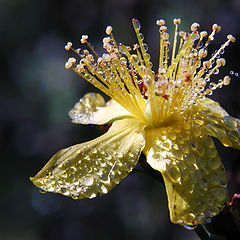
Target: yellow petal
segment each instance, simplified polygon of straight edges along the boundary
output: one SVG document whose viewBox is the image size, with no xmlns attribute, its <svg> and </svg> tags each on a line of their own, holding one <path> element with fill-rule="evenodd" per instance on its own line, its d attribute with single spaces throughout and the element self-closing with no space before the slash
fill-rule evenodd
<svg viewBox="0 0 240 240">
<path fill-rule="evenodd" d="M 36 176 L 31 178 L 31 179 L 35 185 L 45 191 L 60 193 L 67 196 L 70 196 L 76 199 L 83 198 L 90 198 L 107 193 L 110 190 L 128 175 L 128 174 L 136 164 L 145 143 L 143 133 L 143 126 L 132 120 L 119 120 L 114 123 L 107 133 L 96 139 L 85 143 L 80 144 L 61 150 L 53 156 L 45 166 Z"/>
<path fill-rule="evenodd" d="M 165 183 L 168 199 L 171 222 L 183 225 L 195 225 L 205 222 L 207 218 L 211 217 L 219 213 L 227 199 L 226 185 L 227 183 L 224 167 L 216 150 L 214 143 L 211 138 L 204 134 L 204 129 L 197 125 L 192 126 L 185 122 L 183 125 L 177 125 L 173 127 L 164 127 L 156 129 L 146 129 L 146 145 L 144 151 L 146 155 L 148 163 L 156 170 L 161 171 Z"/>
<path fill-rule="evenodd" d="M 206 127 L 207 133 L 211 136 L 218 138 L 224 146 L 228 147 L 232 147 L 238 149 L 240 149 L 240 120 L 232 117 L 228 115 L 228 114 L 218 103 L 213 101 L 214 100 L 206 99 L 200 103 L 198 107 L 198 110 L 200 113 L 198 117 L 204 120 L 204 123 Z"/>
<path fill-rule="evenodd" d="M 74 107 L 70 110 L 69 115 L 71 118 L 73 123 L 88 124 L 99 124 L 101 125 L 110 122 L 112 122 L 117 119 L 120 119 L 132 116 L 132 115 L 119 104 L 113 100 L 108 101 L 106 104 L 104 99 L 100 94 L 96 93 L 88 93 L 76 103 Z"/>
</svg>

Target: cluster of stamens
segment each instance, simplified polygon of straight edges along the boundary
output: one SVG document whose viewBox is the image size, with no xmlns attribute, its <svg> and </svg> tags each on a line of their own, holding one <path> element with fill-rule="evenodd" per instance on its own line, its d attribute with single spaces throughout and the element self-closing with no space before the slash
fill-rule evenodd
<svg viewBox="0 0 240 240">
<path fill-rule="evenodd" d="M 119 103 L 134 115 L 151 123 L 158 123 L 168 116 L 175 114 L 184 113 L 191 105 L 196 103 L 207 95 L 211 95 L 214 90 L 230 83 L 230 77 L 226 76 L 215 83 L 213 82 L 209 83 L 212 74 L 218 74 L 219 68 L 225 65 L 225 59 L 220 57 L 226 47 L 231 42 L 235 42 L 235 38 L 231 35 L 227 35 L 227 40 L 207 61 L 208 53 L 207 47 L 214 39 L 214 35 L 222 29 L 219 25 L 213 23 L 212 32 L 208 35 L 206 31 L 199 32 L 199 23 L 193 23 L 190 28 L 191 32 L 184 32 L 178 30 L 181 20 L 177 19 L 172 20 L 175 27 L 171 57 L 169 51 L 170 42 L 164 20 L 157 20 L 156 23 L 159 28 L 160 39 L 159 56 L 159 64 L 156 73 L 153 71 L 150 56 L 147 52 L 147 46 L 143 41 L 144 37 L 140 31 L 140 23 L 134 18 L 132 22 L 138 41 L 138 42 L 131 47 L 121 44 L 117 44 L 112 33 L 113 28 L 109 25 L 106 29 L 107 37 L 103 37 L 103 48 L 107 51 L 99 56 L 88 41 L 88 35 L 83 35 L 80 42 L 87 45 L 89 50 L 74 49 L 69 41 L 65 47 L 66 50 L 73 50 L 80 58 L 79 62 L 74 58 L 69 58 L 65 65 L 67 69 L 71 68 L 77 73 Z"/>
</svg>

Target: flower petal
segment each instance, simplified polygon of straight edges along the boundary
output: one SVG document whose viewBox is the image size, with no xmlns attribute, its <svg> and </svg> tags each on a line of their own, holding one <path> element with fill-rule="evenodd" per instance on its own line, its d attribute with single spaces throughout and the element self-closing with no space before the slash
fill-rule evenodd
<svg viewBox="0 0 240 240">
<path fill-rule="evenodd" d="M 211 136 L 218 138 L 224 146 L 228 147 L 232 147 L 238 149 L 240 149 L 240 120 L 230 116 L 228 114 L 218 103 L 213 101 L 214 100 L 206 99 L 200 103 L 197 108 L 198 108 L 197 111 L 199 111 L 199 119 L 203 119 L 204 120 L 206 129 L 208 134 Z"/>
<path fill-rule="evenodd" d="M 69 115 L 71 118 L 73 123 L 88 124 L 100 124 L 100 125 L 127 117 L 131 117 L 132 115 L 125 109 L 119 104 L 113 100 L 109 100 L 106 104 L 104 99 L 100 94 L 96 93 L 88 93 L 76 103 L 74 107 L 70 110 Z"/>
<path fill-rule="evenodd" d="M 88 142 L 72 146 L 62 150 L 55 154 L 40 172 L 36 176 L 31 178 L 31 179 L 35 185 L 45 191 L 60 193 L 64 195 L 73 197 L 75 199 L 86 198 L 90 198 L 107 193 L 110 190 L 128 175 L 128 174 L 136 164 L 140 154 L 144 146 L 145 142 L 143 134 L 143 127 L 135 121 L 127 119 L 129 120 L 121 120 L 114 122 L 112 126 L 107 133 L 96 139 Z"/>
<path fill-rule="evenodd" d="M 171 221 L 183 225 L 194 225 L 202 223 L 208 218 L 218 214 L 223 207 L 227 199 L 226 185 L 227 181 L 224 168 L 216 149 L 213 140 L 208 136 L 204 134 L 204 129 L 197 125 L 191 126 L 187 123 L 181 126 L 169 127 L 165 127 L 157 129 L 146 129 L 146 145 L 144 151 L 147 157 L 147 160 L 151 167 L 161 172 L 163 176 L 168 197 L 168 203 Z"/>
</svg>

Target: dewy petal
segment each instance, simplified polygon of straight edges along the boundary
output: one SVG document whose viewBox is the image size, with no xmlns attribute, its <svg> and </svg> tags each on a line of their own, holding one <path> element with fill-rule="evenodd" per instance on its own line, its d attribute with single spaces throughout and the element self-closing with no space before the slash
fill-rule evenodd
<svg viewBox="0 0 240 240">
<path fill-rule="evenodd" d="M 218 138 L 224 146 L 228 147 L 232 147 L 238 149 L 240 149 L 240 120 L 230 116 L 229 115 L 218 103 L 213 101 L 209 99 L 205 99 L 205 100 L 199 103 L 196 107 L 199 114 L 198 118 L 203 120 L 208 134 L 211 136 Z"/>
<path fill-rule="evenodd" d="M 107 133 L 96 139 L 88 142 L 72 146 L 62 150 L 55 154 L 40 172 L 36 176 L 31 178 L 31 179 L 35 185 L 45 191 L 60 193 L 64 195 L 73 197 L 74 199 L 87 198 L 92 198 L 106 193 L 124 179 L 136 164 L 140 154 L 145 144 L 142 125 L 132 119 L 126 119 L 114 122 L 112 126 Z"/>
<path fill-rule="evenodd" d="M 146 129 L 145 135 L 146 137 L 146 145 L 144 150 L 148 163 L 156 170 L 161 172 L 165 182 L 168 199 L 168 203 L 171 221 L 182 225 L 195 225 L 205 222 L 207 218 L 211 217 L 219 213 L 227 200 L 227 194 L 226 187 L 227 181 L 223 164 L 220 159 L 212 139 L 205 132 L 204 128 L 196 124 L 192 125 L 188 123 L 169 127 L 164 127 L 156 129 Z"/>
<path fill-rule="evenodd" d="M 96 93 L 88 93 L 76 103 L 74 107 L 70 110 L 69 115 L 71 118 L 73 123 L 88 124 L 99 124 L 101 125 L 107 123 L 112 122 L 115 120 L 129 117 L 133 116 L 130 113 L 114 100 L 110 100 L 106 104 L 104 99 L 100 94 Z"/>
</svg>

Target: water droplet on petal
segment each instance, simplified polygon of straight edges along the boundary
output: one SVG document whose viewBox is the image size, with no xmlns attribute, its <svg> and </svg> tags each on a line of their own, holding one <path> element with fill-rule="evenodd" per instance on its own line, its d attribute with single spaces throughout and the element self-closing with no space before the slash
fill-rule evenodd
<svg viewBox="0 0 240 240">
<path fill-rule="evenodd" d="M 90 177 L 85 177 L 83 180 L 83 184 L 86 186 L 91 186 L 92 185 L 94 181 L 93 177 L 92 177 L 88 176 Z"/>
</svg>

